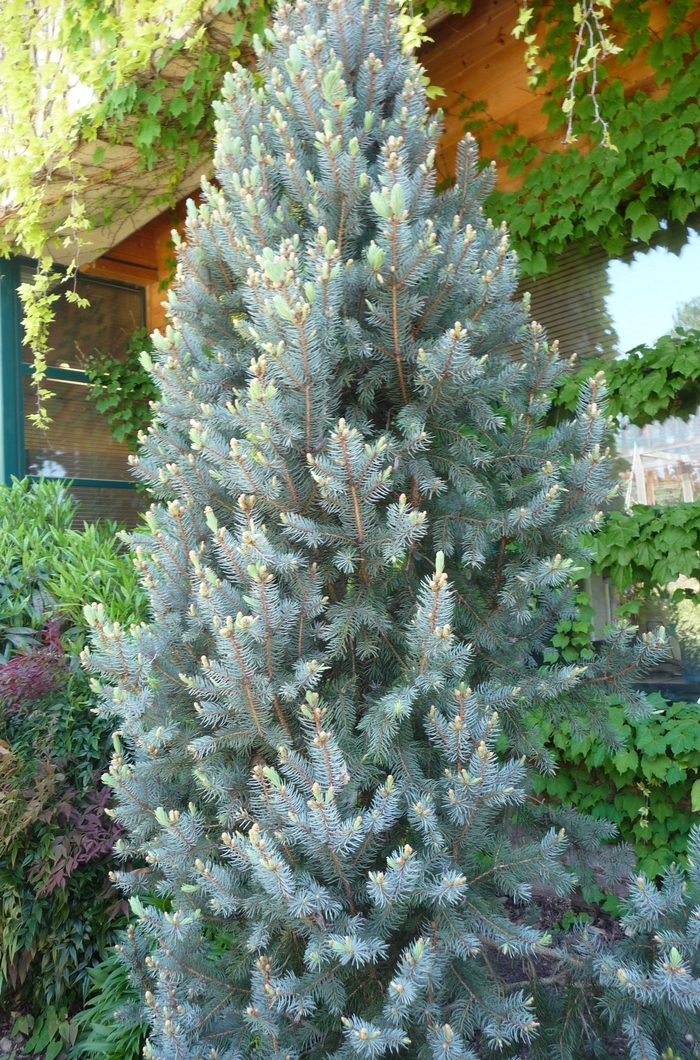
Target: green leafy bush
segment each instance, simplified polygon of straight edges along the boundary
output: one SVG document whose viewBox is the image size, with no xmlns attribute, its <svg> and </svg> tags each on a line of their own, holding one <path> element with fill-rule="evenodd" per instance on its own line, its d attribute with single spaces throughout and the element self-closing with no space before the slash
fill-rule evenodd
<svg viewBox="0 0 700 1060">
<path fill-rule="evenodd" d="M 134 567 L 115 544 L 116 524 L 109 521 L 77 526 L 80 510 L 62 482 L 48 480 L 35 483 L 14 480 L 11 487 L 0 487 L 0 649 L 4 657 L 33 638 L 33 634 L 42 627 L 48 615 L 60 616 L 64 623 L 64 636 L 76 650 L 81 646 L 85 628 L 83 609 L 86 601 L 101 601 L 113 620 L 125 622 L 145 609 L 145 597 Z"/>
<path fill-rule="evenodd" d="M 594 735 L 576 730 L 566 720 L 557 726 L 540 714 L 532 719 L 557 757 L 557 771 L 552 775 L 537 774 L 533 781 L 534 790 L 542 797 L 575 807 L 581 812 L 615 823 L 623 840 L 633 844 L 641 871 L 655 879 L 672 861 L 684 861 L 688 838 L 700 808 L 700 705 L 693 703 L 666 703 L 658 693 L 648 696 L 655 712 L 647 717 L 631 719 L 620 704 L 609 706 L 610 737 L 618 741 L 618 749 L 612 749 Z"/>
<path fill-rule="evenodd" d="M 120 442 L 126 442 L 131 450 L 137 449 L 139 432 L 146 429 L 152 417 L 151 402 L 157 399 L 159 392 L 152 379 L 141 363 L 140 354 L 152 351 L 152 341 L 146 329 L 142 328 L 134 332 L 128 344 L 125 357 L 121 360 L 101 351 L 95 350 L 84 360 L 83 367 L 92 386 L 87 396 L 95 402 L 96 409 L 106 416 L 113 436 Z"/>
<path fill-rule="evenodd" d="M 106 878 L 117 833 L 104 811 L 108 800 L 99 784 L 99 771 L 108 751 L 109 729 L 93 714 L 94 698 L 82 673 L 57 669 L 53 688 L 37 698 L 31 695 L 31 682 L 23 682 L 23 667 L 29 665 L 32 680 L 35 675 L 35 653 L 30 648 L 0 667 L 0 676 L 9 668 L 17 688 L 0 699 L 4 709 L 2 720 L 3 757 L 0 789 L 0 1000 L 35 1017 L 45 1016 L 49 1008 L 56 1014 L 59 1033 L 68 1034 L 67 1014 L 82 1001 L 88 985 L 87 972 L 112 940 L 124 908 Z"/>
<path fill-rule="evenodd" d="M 142 1016 L 142 999 L 131 978 L 131 974 L 117 950 L 113 948 L 99 964 L 89 970 L 90 990 L 87 1002 L 73 1022 L 78 1031 L 76 1042 L 70 1057 L 100 1056 L 100 1060 L 138 1060 L 142 1053 L 148 1027 Z M 127 930 L 123 937 L 124 944 L 133 944 L 133 930 Z"/>
<path fill-rule="evenodd" d="M 564 380 L 553 399 L 553 405 L 574 413 L 582 383 L 599 371 L 604 371 L 608 393 L 607 411 L 614 415 L 622 414 L 633 424 L 642 427 L 658 419 L 676 416 L 686 420 L 695 413 L 700 403 L 700 332 L 695 328 L 678 328 L 675 333 L 663 335 L 651 346 L 641 345 L 634 348 L 624 357 L 611 361 L 599 359 L 588 360 L 578 372 Z"/>
<path fill-rule="evenodd" d="M 17 482 L 0 492 L 0 1005 L 24 1011 L 20 1027 L 31 1034 L 27 1049 L 54 1055 L 78 1033 L 69 1018 L 87 994 L 90 969 L 101 957 L 123 919 L 123 904 L 107 880 L 116 828 L 104 813 L 108 797 L 98 778 L 108 753 L 111 729 L 94 713 L 95 699 L 77 658 L 86 631 L 82 608 L 86 597 L 100 599 L 115 617 L 138 617 L 144 604 L 130 560 L 118 549 L 112 524 L 74 528 L 76 506 L 63 484 Z"/>
</svg>

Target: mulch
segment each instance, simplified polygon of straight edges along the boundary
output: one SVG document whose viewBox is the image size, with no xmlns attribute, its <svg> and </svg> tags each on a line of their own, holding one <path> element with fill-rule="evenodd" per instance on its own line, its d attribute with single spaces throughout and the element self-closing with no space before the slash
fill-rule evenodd
<svg viewBox="0 0 700 1060">
<path fill-rule="evenodd" d="M 24 1044 L 27 1040 L 25 1036 L 21 1035 L 12 1036 L 12 1028 L 16 1020 L 20 1014 L 19 1012 L 5 1013 L 0 1013 L 0 1060 L 20 1060 L 31 1055 L 24 1052 Z"/>
<path fill-rule="evenodd" d="M 599 906 L 585 904 L 578 895 L 560 897 L 548 890 L 543 890 L 533 895 L 533 901 L 526 906 L 516 905 L 509 899 L 502 899 L 505 911 L 513 922 L 535 924 L 544 931 L 560 924 L 566 913 L 586 913 L 590 918 L 589 923 L 611 940 L 623 937 L 623 933 L 618 922 Z M 20 1012 L 0 1013 L 0 1060 L 40 1060 L 36 1055 L 24 1052 L 25 1035 L 12 1035 L 12 1028 Z M 626 1050 L 623 1041 L 611 1041 L 606 1044 L 608 1060 L 625 1056 Z M 545 979 L 551 972 L 551 967 L 545 959 L 534 962 L 537 976 Z M 499 970 L 506 981 L 516 972 L 511 963 L 505 960 Z M 58 1060 L 65 1054 L 59 1054 Z"/>
</svg>

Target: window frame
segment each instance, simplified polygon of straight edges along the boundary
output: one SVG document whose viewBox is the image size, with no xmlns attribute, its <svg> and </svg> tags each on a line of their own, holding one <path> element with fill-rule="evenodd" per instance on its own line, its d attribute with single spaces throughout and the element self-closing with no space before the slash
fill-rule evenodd
<svg viewBox="0 0 700 1060">
<path fill-rule="evenodd" d="M 135 490 L 136 482 L 132 480 L 98 479 L 27 475 L 26 470 L 24 435 L 23 379 L 32 374 L 32 365 L 24 362 L 22 358 L 21 305 L 18 293 L 21 266 L 36 267 L 36 260 L 18 256 L 0 260 L 0 481 L 9 486 L 13 477 L 34 482 L 42 478 L 69 483 L 77 487 Z M 90 275 L 86 277 L 91 283 L 137 292 L 141 298 L 144 322 L 147 317 L 146 289 L 141 285 Z M 67 382 L 87 384 L 89 380 L 83 371 L 50 366 L 46 370 L 46 379 Z M 66 271 L 57 265 L 57 271 Z"/>
<path fill-rule="evenodd" d="M 4 484 L 9 485 L 13 477 L 20 477 L 24 461 L 24 440 L 21 377 L 20 373 L 21 351 L 21 316 L 17 290 L 19 283 L 19 268 L 17 259 L 0 259 L 0 476 Z"/>
</svg>

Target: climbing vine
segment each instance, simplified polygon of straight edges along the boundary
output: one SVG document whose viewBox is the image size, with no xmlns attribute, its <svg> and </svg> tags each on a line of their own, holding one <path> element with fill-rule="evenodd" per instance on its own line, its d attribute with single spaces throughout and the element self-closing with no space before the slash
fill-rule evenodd
<svg viewBox="0 0 700 1060">
<path fill-rule="evenodd" d="M 620 613 L 634 614 L 639 608 L 641 599 L 649 595 L 658 587 L 674 583 L 681 576 L 688 579 L 700 579 L 700 559 L 697 552 L 700 542 L 700 503 L 695 502 L 661 508 L 649 505 L 635 505 L 630 512 L 616 511 L 609 513 L 605 525 L 594 541 L 595 553 L 594 569 L 600 573 L 606 572 L 621 593 L 634 589 L 634 598 L 623 602 Z M 689 592 L 694 595 L 695 589 L 686 590 L 680 587 L 671 592 L 677 603 Z"/>
<path fill-rule="evenodd" d="M 157 5 L 145 0 L 0 0 L 0 187 L 6 192 L 0 206 L 0 254 L 21 253 L 38 261 L 33 281 L 20 286 L 25 341 L 32 351 L 37 407 L 30 419 L 41 429 L 51 423 L 47 402 L 52 395 L 45 385 L 49 329 L 61 297 L 85 307 L 75 288 L 75 277 L 94 228 L 111 223 L 140 203 L 134 175 L 150 173 L 163 192 L 154 205 L 170 202 L 185 171 L 196 162 L 209 163 L 214 116 L 211 106 L 226 70 L 255 33 L 263 33 L 271 0 L 165 0 Z M 403 0 L 397 19 L 407 52 L 427 41 L 423 13 L 414 13 L 409 0 Z M 471 0 L 456 0 L 456 9 L 467 11 Z M 68 264 L 59 276 L 54 267 L 57 258 Z M 430 96 L 442 93 L 425 81 Z"/>
<path fill-rule="evenodd" d="M 572 242 L 601 244 L 611 255 L 620 254 L 632 240 L 647 244 L 662 226 L 684 226 L 700 208 L 700 32 L 686 20 L 694 5 L 693 0 L 676 0 L 668 5 L 666 26 L 656 34 L 649 28 L 654 0 L 625 0 L 592 6 L 610 8 L 603 35 L 609 43 L 606 53 L 600 40 L 579 56 L 574 77 L 572 46 L 577 49 L 582 27 L 582 5 L 563 0 L 532 0 L 523 30 L 533 86 L 549 90 L 543 106 L 552 133 L 561 128 L 566 150 L 544 153 L 510 124 L 498 130 L 498 155 L 509 176 L 524 178 L 517 191 L 494 191 L 487 206 L 494 219 L 506 219 L 520 257 L 522 273 L 532 276 L 549 271 L 561 251 Z M 654 75 L 657 91 L 626 96 L 622 79 L 609 76 L 603 59 L 615 51 L 618 70 L 641 53 Z M 591 47 L 600 49 L 585 61 Z M 595 128 L 603 128 L 603 144 Z M 529 51 L 537 44 L 535 57 Z"/>
<path fill-rule="evenodd" d="M 525 275 L 547 274 L 570 243 L 599 244 L 613 257 L 628 249 L 630 242 L 648 248 L 662 228 L 665 244 L 680 249 L 700 207 L 700 32 L 685 21 L 695 4 L 687 0 L 666 4 L 667 24 L 659 33 L 651 31 L 652 0 L 628 0 L 573 3 L 568 0 L 531 0 L 521 8 L 514 35 L 522 40 L 531 89 L 549 89 L 544 105 L 550 134 L 560 132 L 563 149 L 546 154 L 511 125 L 498 131 L 499 157 L 509 176 L 522 180 L 517 191 L 495 192 L 487 205 L 492 218 L 507 221 Z M 610 750 L 597 734 L 572 732 L 566 723 L 548 733 L 533 717 L 557 759 L 558 769 L 538 785 L 538 793 L 615 822 L 625 840 L 633 842 L 641 865 L 652 877 L 683 853 L 689 828 L 700 806 L 700 759 L 697 753 L 698 704 L 668 703 L 652 695 L 653 715 L 630 726 L 616 703 L 610 706 L 610 724 L 620 746 Z M 644 608 L 671 624 L 697 674 L 700 621 L 697 586 L 700 581 L 700 501 L 667 506 L 635 505 L 630 511 L 612 510 L 591 542 L 591 571 L 607 576 L 620 594 L 619 617 L 635 619 Z M 553 398 L 559 412 L 576 407 L 582 380 L 603 369 L 607 380 L 610 412 L 639 427 L 671 417 L 689 418 L 700 406 L 700 298 L 676 322 L 676 331 L 611 362 L 589 361 Z M 577 614 L 558 624 L 546 662 L 558 659 L 585 665 L 591 654 L 595 615 L 586 592 L 577 595 Z M 617 73 L 627 62 L 644 57 L 657 82 L 652 92 L 627 95 Z M 486 104 L 477 100 L 462 117 L 476 135 L 485 124 Z"/>
<path fill-rule="evenodd" d="M 664 335 L 651 346 L 638 346 L 622 358 L 612 361 L 592 360 L 565 381 L 553 398 L 554 409 L 572 412 L 576 407 L 583 382 L 600 371 L 605 373 L 608 411 L 615 417 L 624 416 L 626 422 L 641 428 L 655 421 L 662 421 L 672 416 L 687 420 L 700 407 L 700 330 L 679 328 L 673 334 Z M 700 580 L 700 502 L 688 502 L 670 506 L 636 505 L 629 512 L 616 510 L 609 513 L 601 529 L 592 540 L 594 571 L 607 574 L 622 595 L 634 588 L 634 597 L 623 603 L 622 612 L 631 614 L 638 610 L 641 600 L 660 586 L 674 582 L 679 576 Z M 558 630 L 560 648 L 568 647 L 573 633 L 586 634 L 578 627 Z M 683 598 L 684 590 L 675 589 L 677 600 Z M 580 615 L 585 624 L 591 616 Z"/>
<path fill-rule="evenodd" d="M 629 422 L 641 428 L 657 420 L 673 416 L 686 420 L 700 407 L 700 330 L 679 328 L 672 334 L 663 335 L 652 346 L 640 345 L 621 358 L 613 361 L 590 360 L 576 373 L 568 377 L 553 399 L 554 405 L 573 412 L 578 401 L 582 383 L 598 371 L 604 371 L 607 391 L 607 409 L 613 416 L 624 415 Z"/>
<path fill-rule="evenodd" d="M 594 121 L 602 130 L 602 145 L 617 150 L 610 137 L 608 124 L 600 110 L 597 93 L 602 60 L 620 53 L 622 49 L 611 36 L 609 24 L 605 20 L 612 7 L 612 0 L 581 0 L 571 6 L 570 16 L 573 24 L 569 59 L 568 86 L 560 107 L 567 120 L 565 143 L 573 143 L 577 138 L 573 131 L 574 112 L 580 83 L 587 78 L 587 93 L 593 109 Z M 541 50 L 536 29 L 533 25 L 535 18 L 535 8 L 522 5 L 512 35 L 517 39 L 523 36 L 526 47 L 524 61 L 529 72 L 528 83 L 534 89 L 546 73 L 541 63 Z"/>
<path fill-rule="evenodd" d="M 0 0 L 0 186 L 5 191 L 0 212 L 0 253 L 20 252 L 37 260 L 35 281 L 21 286 L 25 338 L 33 353 L 38 406 L 32 420 L 42 428 L 50 421 L 45 402 L 51 394 L 44 386 L 49 329 L 59 298 L 82 303 L 72 283 L 94 226 L 110 223 L 135 206 L 134 174 L 150 171 L 163 191 L 163 206 L 192 161 L 210 158 L 211 104 L 224 72 L 249 34 L 262 29 L 267 12 L 266 0 L 219 0 L 215 6 L 204 0 L 164 0 L 156 6 L 148 0 Z M 53 270 L 56 257 L 69 264 L 59 281 Z"/>
<path fill-rule="evenodd" d="M 83 368 L 91 385 L 88 397 L 106 418 L 112 434 L 118 442 L 125 442 L 132 452 L 137 450 L 139 432 L 146 429 L 153 416 L 151 402 L 157 399 L 159 394 L 151 375 L 143 365 L 142 353 L 149 355 L 153 348 L 152 341 L 146 329 L 142 328 L 134 332 L 129 341 L 123 359 L 118 359 L 103 351 L 95 350 L 84 359 Z"/>
</svg>

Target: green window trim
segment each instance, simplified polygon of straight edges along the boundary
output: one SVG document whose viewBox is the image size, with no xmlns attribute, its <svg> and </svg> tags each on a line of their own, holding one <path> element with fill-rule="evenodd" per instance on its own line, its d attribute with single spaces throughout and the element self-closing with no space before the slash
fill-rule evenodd
<svg viewBox="0 0 700 1060">
<path fill-rule="evenodd" d="M 51 476 L 38 476 L 29 474 L 25 476 L 30 482 L 37 482 L 43 479 L 51 479 L 64 482 L 68 482 L 73 486 L 77 487 L 134 490 L 137 483 L 126 480 L 93 479 L 89 478 L 69 477 L 64 476 L 55 479 Z"/>
<path fill-rule="evenodd" d="M 24 414 L 22 384 L 24 378 L 32 374 L 32 365 L 22 361 L 21 306 L 17 290 L 20 283 L 20 267 L 36 264 L 28 259 L 16 257 L 8 259 L 0 259 L 0 482 L 9 485 L 13 477 L 38 481 L 40 476 L 27 474 L 25 450 Z M 136 482 L 111 478 L 105 479 L 47 475 L 43 477 L 71 483 L 74 487 L 116 490 L 136 490 Z M 83 384 L 89 384 L 88 375 L 77 369 L 48 366 L 46 372 L 47 381 Z M 90 282 L 107 286 L 137 290 L 142 294 L 145 315 L 145 292 L 137 286 L 90 276 Z"/>
<path fill-rule="evenodd" d="M 57 367 L 47 366 L 46 371 L 46 378 L 62 381 L 84 383 L 88 382 L 86 374 L 84 372 L 74 369 L 68 369 Z M 32 375 L 32 365 L 25 362 L 21 362 L 20 368 L 22 375 Z"/>
<path fill-rule="evenodd" d="M 13 476 L 21 478 L 24 466 L 24 442 L 21 376 L 21 320 L 19 299 L 17 292 L 19 281 L 19 265 L 17 259 L 0 259 L 0 480 L 5 484 L 9 485 Z"/>
</svg>

